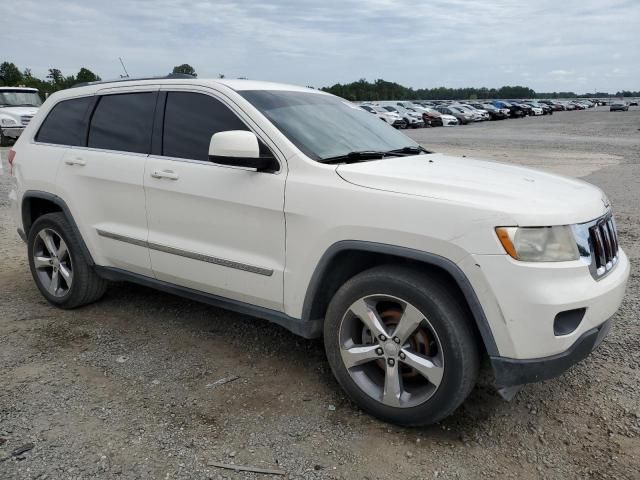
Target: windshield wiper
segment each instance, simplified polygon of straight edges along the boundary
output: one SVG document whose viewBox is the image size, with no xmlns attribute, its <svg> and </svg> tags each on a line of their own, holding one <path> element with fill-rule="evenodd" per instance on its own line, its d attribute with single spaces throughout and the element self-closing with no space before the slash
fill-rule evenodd
<svg viewBox="0 0 640 480">
<path fill-rule="evenodd" d="M 421 153 L 433 153 L 419 146 L 407 146 L 402 148 L 386 151 L 377 151 L 373 150 L 359 151 L 353 151 L 346 154 L 332 157 L 330 157 L 319 160 L 322 163 L 332 164 L 333 163 L 355 163 L 368 160 L 381 159 L 387 157 L 400 157 L 414 155 Z"/>
<path fill-rule="evenodd" d="M 381 151 L 368 150 L 366 151 L 353 151 L 346 154 L 321 159 L 319 162 L 328 164 L 337 163 L 354 163 L 362 161 L 377 159 L 381 159 L 387 156 L 396 156 L 399 154 L 391 152 L 392 153 Z"/>
<path fill-rule="evenodd" d="M 431 153 L 433 152 L 427 150 L 420 146 L 406 146 L 399 149 L 391 150 L 385 153 L 390 154 L 405 154 L 409 155 L 423 153 Z"/>
</svg>

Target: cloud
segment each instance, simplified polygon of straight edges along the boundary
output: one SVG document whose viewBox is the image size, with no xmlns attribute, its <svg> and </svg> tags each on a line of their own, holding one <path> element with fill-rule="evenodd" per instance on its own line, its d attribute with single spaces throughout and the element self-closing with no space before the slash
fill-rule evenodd
<svg viewBox="0 0 640 480">
<path fill-rule="evenodd" d="M 561 77 L 571 76 L 575 75 L 575 72 L 573 71 L 559 69 L 557 70 L 552 70 L 549 75 Z"/>
<path fill-rule="evenodd" d="M 521 83 L 543 92 L 560 88 L 582 88 L 582 78 L 599 78 L 598 89 L 639 89 L 640 67 L 637 27 L 640 22 L 640 2 L 632 0 L 582 0 L 517 2 L 470 0 L 432 0 L 424 3 L 411 0 L 276 0 L 109 0 L 48 0 L 45 5 L 39 0 L 20 0 L 20 7 L 12 10 L 11 21 L 3 23 L 0 35 L 3 58 L 44 77 L 48 68 L 55 67 L 70 75 L 84 65 L 105 78 L 117 78 L 121 72 L 118 57 L 123 57 L 132 76 L 165 75 L 175 64 L 190 63 L 201 76 L 237 76 L 319 86 L 365 78 L 383 78 L 416 87 L 447 86 L 496 86 Z M 610 75 L 623 61 L 625 74 Z"/>
</svg>

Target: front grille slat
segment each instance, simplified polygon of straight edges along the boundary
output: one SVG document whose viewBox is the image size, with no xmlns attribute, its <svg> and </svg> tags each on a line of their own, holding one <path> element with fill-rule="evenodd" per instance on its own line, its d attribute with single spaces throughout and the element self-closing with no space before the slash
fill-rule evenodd
<svg viewBox="0 0 640 480">
<path fill-rule="evenodd" d="M 612 219 L 608 219 L 610 220 L 606 223 L 606 226 L 609 232 L 612 242 L 613 251 L 617 253 L 618 249 L 618 244 L 616 230 Z"/>
<path fill-rule="evenodd" d="M 596 224 L 589 228 L 589 236 L 591 244 L 591 251 L 593 264 L 596 278 L 600 277 L 613 268 L 618 259 L 619 245 L 615 223 L 610 215 L 600 220 Z"/>
<path fill-rule="evenodd" d="M 24 115 L 22 116 L 21 117 L 21 122 L 23 126 L 27 126 L 33 117 L 32 115 Z"/>
</svg>

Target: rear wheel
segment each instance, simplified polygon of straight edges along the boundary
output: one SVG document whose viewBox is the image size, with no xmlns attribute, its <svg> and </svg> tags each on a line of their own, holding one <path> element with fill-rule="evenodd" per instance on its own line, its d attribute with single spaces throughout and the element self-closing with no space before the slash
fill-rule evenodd
<svg viewBox="0 0 640 480">
<path fill-rule="evenodd" d="M 448 416 L 463 402 L 475 384 L 479 367 L 479 352 L 472 328 L 459 301 L 439 282 L 425 275 L 407 268 L 387 267 L 376 267 L 353 278 L 340 288 L 330 303 L 325 320 L 324 333 L 325 348 L 333 373 L 348 395 L 364 410 L 383 420 L 401 425 L 414 426 L 431 424 Z"/>
<path fill-rule="evenodd" d="M 31 271 L 35 282 L 42 295 L 51 303 L 62 308 L 75 308 L 98 300 L 106 290 L 107 282 L 96 274 L 86 260 L 81 250 L 79 241 L 62 213 L 51 213 L 39 217 L 30 228 L 28 239 L 28 252 Z"/>
</svg>

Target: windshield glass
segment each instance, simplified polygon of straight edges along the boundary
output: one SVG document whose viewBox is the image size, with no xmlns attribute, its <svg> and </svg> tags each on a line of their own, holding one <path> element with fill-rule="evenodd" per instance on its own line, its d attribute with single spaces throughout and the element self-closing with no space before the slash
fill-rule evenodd
<svg viewBox="0 0 640 480">
<path fill-rule="evenodd" d="M 335 96 L 315 93 L 284 91 L 253 90 L 237 92 L 251 103 L 264 115 L 293 143 L 310 158 L 320 161 L 358 151 L 387 151 L 409 147 L 419 147 L 416 143 L 378 118 L 364 111 L 352 103 Z"/>
<path fill-rule="evenodd" d="M 30 91 L 10 90 L 0 91 L 0 106 L 32 106 L 36 107 L 40 106 L 42 102 L 37 92 Z"/>
</svg>

